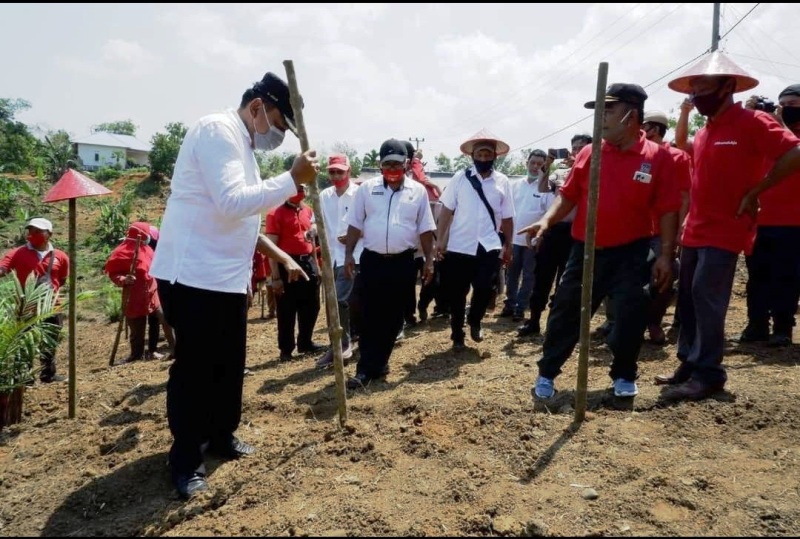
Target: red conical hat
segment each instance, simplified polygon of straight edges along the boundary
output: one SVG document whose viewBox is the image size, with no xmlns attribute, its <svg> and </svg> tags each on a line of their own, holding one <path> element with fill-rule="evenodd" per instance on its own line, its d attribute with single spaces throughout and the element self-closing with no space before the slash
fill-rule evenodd
<svg viewBox="0 0 800 539">
<path fill-rule="evenodd" d="M 108 194 L 112 192 L 108 189 L 80 173 L 70 168 L 66 171 L 55 185 L 48 191 L 42 202 L 52 202 L 76 198 Z"/>
<path fill-rule="evenodd" d="M 688 94 L 692 93 L 690 82 L 695 78 L 703 76 L 726 76 L 736 78 L 736 85 L 735 92 L 742 92 L 756 87 L 760 82 L 749 75 L 720 51 L 715 51 L 701 59 L 698 63 L 691 67 L 677 78 L 668 83 L 669 88 L 675 91 Z"/>
<path fill-rule="evenodd" d="M 495 145 L 496 156 L 506 155 L 510 150 L 510 146 L 501 140 L 484 128 L 474 135 L 460 146 L 460 150 L 465 154 L 470 156 L 472 155 L 475 144 L 480 141 L 492 141 Z"/>
</svg>

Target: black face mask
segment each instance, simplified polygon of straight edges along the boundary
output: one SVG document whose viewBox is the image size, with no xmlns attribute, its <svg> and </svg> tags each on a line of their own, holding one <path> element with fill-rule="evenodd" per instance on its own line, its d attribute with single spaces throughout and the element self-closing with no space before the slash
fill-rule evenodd
<svg viewBox="0 0 800 539">
<path fill-rule="evenodd" d="M 488 172 L 492 170 L 494 164 L 494 160 L 486 161 L 479 161 L 475 160 L 474 163 L 476 170 L 480 173 L 484 173 Z"/>
<path fill-rule="evenodd" d="M 786 106 L 782 108 L 782 112 L 781 116 L 786 126 L 790 127 L 799 122 L 800 122 L 800 107 Z"/>
<path fill-rule="evenodd" d="M 701 115 L 708 117 L 712 117 L 720 108 L 727 98 L 729 94 L 724 94 L 720 96 L 718 91 L 710 94 L 699 96 L 694 96 L 690 99 Z"/>
</svg>

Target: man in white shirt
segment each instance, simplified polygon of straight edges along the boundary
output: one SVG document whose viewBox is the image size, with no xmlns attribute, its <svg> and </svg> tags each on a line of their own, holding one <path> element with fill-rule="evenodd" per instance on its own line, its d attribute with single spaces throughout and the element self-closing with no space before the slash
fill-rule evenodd
<svg viewBox="0 0 800 539">
<path fill-rule="evenodd" d="M 251 262 L 260 227 L 260 216 L 297 193 L 297 186 L 314 181 L 318 170 L 315 150 L 297 156 L 290 171 L 262 182 L 253 150 L 273 150 L 282 143 L 286 129 L 294 130 L 288 85 L 269 71 L 262 80 L 244 92 L 239 109 L 206 115 L 190 128 L 182 142 L 171 183 L 171 192 L 161 224 L 159 246 L 149 273 L 158 279 L 159 294 L 168 323 L 174 328 L 176 341 L 174 358 L 167 385 L 167 414 L 173 441 L 169 456 L 172 478 L 180 495 L 186 499 L 207 488 L 203 449 L 224 458 L 236 458 L 254 453 L 254 448 L 233 436 L 240 422 L 247 333 L 247 296 Z"/>
<path fill-rule="evenodd" d="M 481 325 L 502 263 L 507 264 L 510 260 L 512 249 L 514 206 L 510 183 L 505 175 L 493 169 L 496 157 L 507 154 L 510 147 L 484 129 L 461 145 L 461 151 L 472 158 L 473 166 L 454 175 L 440 197 L 443 207 L 437 230 L 436 238 L 446 238 L 446 243 L 437 241 L 437 258 L 443 260 L 443 281 L 449 289 L 451 313 L 451 337 L 455 350 L 463 349 L 465 336 L 463 328 L 466 306 L 466 298 L 471 285 L 472 291 L 468 321 L 472 340 L 480 343 L 483 339 Z"/>
<path fill-rule="evenodd" d="M 358 264 L 355 268 L 356 277 L 346 278 L 344 269 L 345 249 L 345 241 L 347 229 L 346 217 L 358 187 L 350 181 L 350 164 L 348 156 L 343 154 L 335 154 L 330 156 L 328 163 L 328 172 L 332 185 L 319 194 L 324 221 L 328 231 L 327 239 L 334 266 L 333 268 L 340 324 L 342 328 L 342 343 L 343 359 L 350 359 L 353 355 L 351 334 L 350 304 L 355 299 L 354 292 L 358 271 Z M 321 368 L 331 366 L 334 358 L 332 347 L 315 364 Z M 360 258 L 362 250 L 362 242 L 358 240 L 353 254 L 356 259 Z"/>
<path fill-rule="evenodd" d="M 526 178 L 511 181 L 515 212 L 515 220 L 520 223 L 535 222 L 545 215 L 549 202 L 555 198 L 546 175 L 542 170 L 548 155 L 543 150 L 537 149 L 532 151 L 528 157 L 527 164 L 528 173 Z M 499 317 L 511 317 L 514 322 L 522 320 L 533 290 L 536 259 L 536 250 L 528 247 L 526 235 L 518 234 L 513 237 L 512 258 L 506 274 L 506 298 L 504 307 Z"/>
<path fill-rule="evenodd" d="M 432 244 L 435 225 L 424 186 L 404 176 L 408 154 L 402 141 L 390 139 L 382 143 L 379 152 L 382 175 L 366 181 L 359 186 L 347 218 L 348 226 L 345 253 L 345 274 L 352 277 L 355 272 L 354 252 L 359 238 L 363 238 L 363 251 L 360 258 L 360 295 L 363 317 L 363 326 L 360 337 L 360 356 L 355 376 L 347 381 L 347 388 L 353 390 L 363 388 L 371 381 L 385 376 L 389 360 L 397 335 L 403 326 L 404 310 L 408 295 L 408 288 L 415 280 L 414 252 L 420 243 L 425 256 L 424 281 L 429 283 L 433 272 Z"/>
</svg>

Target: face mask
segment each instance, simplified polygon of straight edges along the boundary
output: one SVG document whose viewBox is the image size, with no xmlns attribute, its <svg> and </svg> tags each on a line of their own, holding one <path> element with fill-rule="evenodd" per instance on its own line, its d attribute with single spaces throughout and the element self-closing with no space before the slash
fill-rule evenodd
<svg viewBox="0 0 800 539">
<path fill-rule="evenodd" d="M 691 100 L 701 115 L 708 117 L 713 116 L 720 108 L 727 98 L 727 95 L 720 96 L 718 91 L 706 95 L 698 96 L 692 96 Z"/>
<path fill-rule="evenodd" d="M 800 121 L 800 107 L 787 106 L 782 108 L 782 118 L 784 122 L 787 126 L 792 126 Z"/>
<path fill-rule="evenodd" d="M 402 169 L 390 169 L 382 169 L 382 173 L 385 180 L 390 183 L 394 183 L 399 182 L 403 179 L 405 175 L 405 171 Z"/>
<path fill-rule="evenodd" d="M 476 170 L 480 173 L 484 173 L 488 172 L 492 170 L 494 164 L 494 160 L 486 161 L 479 161 L 475 160 L 474 163 Z"/>
<path fill-rule="evenodd" d="M 269 151 L 278 148 L 282 143 L 286 134 L 271 124 L 269 130 L 265 133 L 260 133 L 255 130 L 255 115 L 254 118 L 254 147 L 258 150 Z"/>
<path fill-rule="evenodd" d="M 288 200 L 291 204 L 298 205 L 299 205 L 301 201 L 305 198 L 305 193 L 303 192 L 289 198 Z"/>
<path fill-rule="evenodd" d="M 542 173 L 540 172 L 535 174 L 531 174 L 529 171 L 527 175 L 530 181 L 538 181 L 540 178 Z"/>
<path fill-rule="evenodd" d="M 27 235 L 26 239 L 33 247 L 38 249 L 46 246 L 47 242 L 47 238 L 44 232 L 36 232 L 30 231 Z"/>
<path fill-rule="evenodd" d="M 335 187 L 338 188 L 342 188 L 348 184 L 349 178 L 345 177 L 338 180 L 332 182 Z"/>
</svg>

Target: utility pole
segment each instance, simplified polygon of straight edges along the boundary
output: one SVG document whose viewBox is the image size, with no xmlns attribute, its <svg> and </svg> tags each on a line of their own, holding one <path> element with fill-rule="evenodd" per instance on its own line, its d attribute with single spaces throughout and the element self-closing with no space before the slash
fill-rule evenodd
<svg viewBox="0 0 800 539">
<path fill-rule="evenodd" d="M 711 51 L 713 52 L 718 49 L 719 41 L 720 7 L 721 3 L 714 3 L 713 13 L 712 34 L 712 40 Z"/>
<path fill-rule="evenodd" d="M 409 137 L 409 141 L 416 142 L 416 150 L 419 150 L 419 144 L 420 142 L 424 142 L 425 139 L 423 138 L 418 138 L 414 137 L 414 138 Z"/>
</svg>

